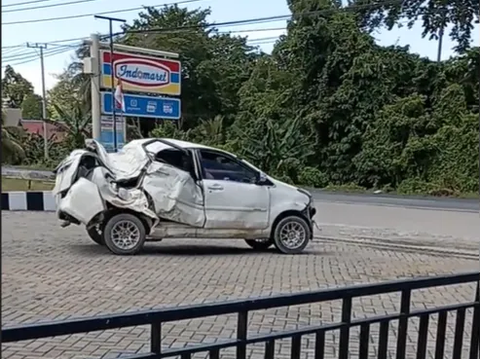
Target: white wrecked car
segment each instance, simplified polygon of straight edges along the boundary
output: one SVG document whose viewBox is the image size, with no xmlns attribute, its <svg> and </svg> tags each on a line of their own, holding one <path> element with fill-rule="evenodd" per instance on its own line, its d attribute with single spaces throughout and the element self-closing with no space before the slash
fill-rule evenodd
<svg viewBox="0 0 480 359">
<path fill-rule="evenodd" d="M 227 152 L 197 144 L 170 139 L 143 139 L 130 142 L 117 153 L 107 153 L 103 146 L 95 140 L 86 140 L 86 150 L 74 150 L 56 169 L 56 184 L 53 191 L 57 204 L 57 214 L 64 227 L 72 223 L 85 225 L 90 236 L 96 243 L 107 246 L 110 251 L 116 254 L 134 254 L 139 252 L 146 241 L 158 241 L 164 238 L 219 238 L 244 239 L 253 249 L 265 249 L 273 245 L 281 252 L 289 254 L 301 252 L 312 238 L 314 209 L 311 196 L 308 192 L 273 179 L 247 162 Z"/>
</svg>

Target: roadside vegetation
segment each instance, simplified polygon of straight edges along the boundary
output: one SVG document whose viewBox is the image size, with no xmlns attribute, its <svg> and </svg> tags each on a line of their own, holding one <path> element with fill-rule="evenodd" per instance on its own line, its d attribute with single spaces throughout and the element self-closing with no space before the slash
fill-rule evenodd
<svg viewBox="0 0 480 359">
<path fill-rule="evenodd" d="M 470 47 L 471 19 L 478 14 L 478 2 L 462 2 L 446 1 L 443 9 L 437 9 L 435 0 L 409 2 L 410 8 L 399 11 L 393 5 L 371 8 L 358 7 L 360 0 L 342 10 L 335 1 L 290 0 L 289 5 L 295 20 L 288 24 L 287 33 L 277 41 L 271 54 L 266 54 L 249 45 L 246 38 L 207 26 L 210 13 L 209 9 L 190 11 L 172 5 L 160 9 L 146 8 L 126 30 L 147 30 L 152 28 L 177 29 L 170 31 L 128 34 L 115 39 L 125 44 L 180 53 L 183 69 L 182 89 L 183 117 L 179 123 L 130 119 L 127 133 L 130 139 L 150 136 L 183 139 L 218 147 L 238 154 L 279 179 L 304 186 L 354 191 L 379 190 L 404 194 L 425 194 L 441 196 L 478 196 L 479 184 L 479 47 Z M 2 150 L 4 163 L 51 168 L 68 152 L 82 143 L 85 136 L 89 136 L 90 108 L 89 78 L 82 74 L 82 58 L 88 55 L 88 48 L 82 45 L 77 52 L 77 58 L 65 72 L 59 75 L 59 82 L 49 93 L 49 114 L 52 122 L 62 120 L 67 132 L 66 140 L 60 144 L 51 143 L 47 160 L 43 158 L 43 143 L 39 136 L 26 135 L 17 129 L 2 129 Z M 415 19 L 428 9 L 423 15 L 424 36 L 435 37 L 443 26 L 455 26 L 449 35 L 456 43 L 456 55 L 448 60 L 436 62 L 411 53 L 408 47 L 395 46 L 383 47 L 376 44 L 373 34 L 381 26 L 393 27 Z M 29 101 L 28 108 L 37 111 L 39 106 L 32 106 L 31 86 L 8 65 L 2 83 L 3 95 L 17 98 L 13 106 L 22 106 L 22 98 Z M 444 18 L 444 22 L 435 21 L 447 9 L 452 16 Z"/>
</svg>

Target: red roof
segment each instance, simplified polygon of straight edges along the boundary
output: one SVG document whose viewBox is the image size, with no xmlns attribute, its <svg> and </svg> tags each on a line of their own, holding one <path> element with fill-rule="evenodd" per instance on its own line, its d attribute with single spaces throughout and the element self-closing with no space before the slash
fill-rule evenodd
<svg viewBox="0 0 480 359">
<path fill-rule="evenodd" d="M 37 134 L 43 137 L 43 120 L 20 120 L 20 124 L 27 133 L 33 134 Z M 66 135 L 65 131 L 51 123 L 47 123 L 47 138 L 51 139 L 56 142 L 62 140 Z"/>
</svg>

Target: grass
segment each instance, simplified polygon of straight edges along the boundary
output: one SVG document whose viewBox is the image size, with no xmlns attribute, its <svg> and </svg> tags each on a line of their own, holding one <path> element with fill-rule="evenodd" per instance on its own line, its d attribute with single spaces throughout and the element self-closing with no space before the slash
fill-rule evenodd
<svg viewBox="0 0 480 359">
<path fill-rule="evenodd" d="M 2 192 L 15 191 L 48 191 L 52 190 L 54 186 L 54 182 L 38 180 L 16 179 L 18 178 L 2 177 L 2 181 L 1 185 L 2 189 Z"/>
<path fill-rule="evenodd" d="M 31 165 L 14 165 L 10 166 L 9 164 L 9 167 L 18 169 L 29 170 L 49 171 L 53 171 L 55 168 L 55 166 L 51 167 L 45 165 L 39 164 L 35 164 Z"/>
</svg>

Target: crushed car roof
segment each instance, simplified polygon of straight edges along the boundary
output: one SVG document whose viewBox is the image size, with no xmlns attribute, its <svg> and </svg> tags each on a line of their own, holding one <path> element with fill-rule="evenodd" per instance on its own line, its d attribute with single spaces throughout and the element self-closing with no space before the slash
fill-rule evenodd
<svg viewBox="0 0 480 359">
<path fill-rule="evenodd" d="M 208 149 L 227 153 L 225 151 L 215 148 L 195 143 L 175 139 L 165 138 L 158 138 L 158 140 L 164 140 L 176 146 L 187 149 Z M 165 143 L 159 142 L 153 142 L 147 146 L 148 151 L 154 152 L 158 152 L 164 149 L 169 148 L 173 148 Z M 145 143 L 152 140 L 157 138 L 147 138 L 145 139 L 133 140 L 128 143 L 129 146 L 140 146 Z"/>
</svg>

